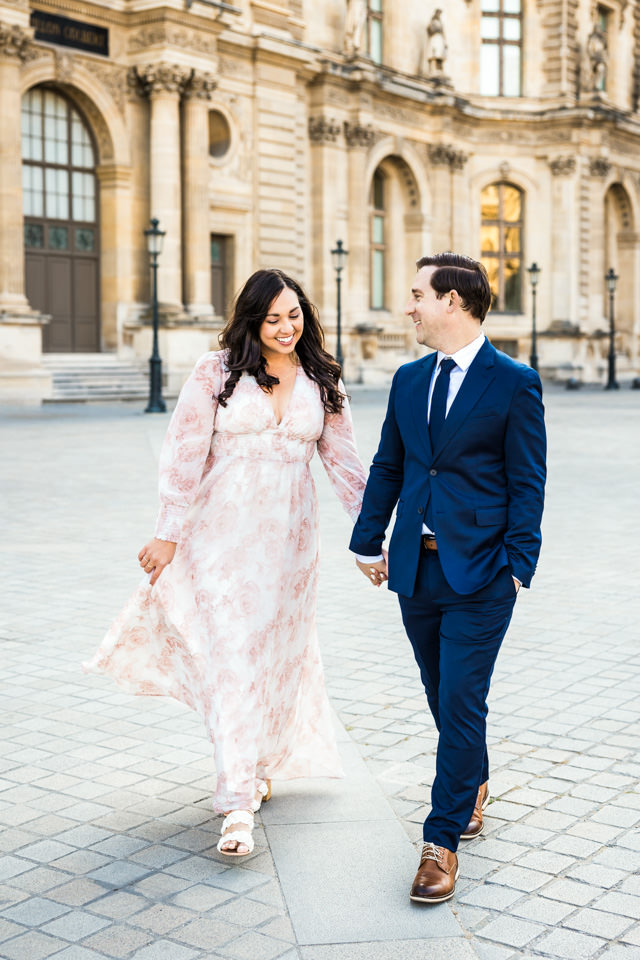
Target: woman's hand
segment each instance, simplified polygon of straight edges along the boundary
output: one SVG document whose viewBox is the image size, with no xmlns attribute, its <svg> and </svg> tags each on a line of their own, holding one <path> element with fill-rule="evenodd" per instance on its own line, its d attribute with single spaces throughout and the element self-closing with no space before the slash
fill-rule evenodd
<svg viewBox="0 0 640 960">
<path fill-rule="evenodd" d="M 153 586 L 163 571 L 165 567 L 171 563 L 174 557 L 177 545 L 175 542 L 165 541 L 154 538 L 142 548 L 138 555 L 140 565 L 146 573 L 154 573 L 149 581 L 151 586 Z"/>
</svg>

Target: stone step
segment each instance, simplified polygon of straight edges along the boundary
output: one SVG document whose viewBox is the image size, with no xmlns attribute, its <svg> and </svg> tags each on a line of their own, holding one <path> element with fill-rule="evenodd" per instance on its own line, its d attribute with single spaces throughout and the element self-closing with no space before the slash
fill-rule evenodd
<svg viewBox="0 0 640 960">
<path fill-rule="evenodd" d="M 80 402 L 90 400 L 116 400 L 145 399 L 149 391 L 148 365 L 147 361 L 123 360 L 112 354 L 48 354 L 42 357 L 42 365 L 52 373 L 52 395 L 47 402 Z"/>
</svg>

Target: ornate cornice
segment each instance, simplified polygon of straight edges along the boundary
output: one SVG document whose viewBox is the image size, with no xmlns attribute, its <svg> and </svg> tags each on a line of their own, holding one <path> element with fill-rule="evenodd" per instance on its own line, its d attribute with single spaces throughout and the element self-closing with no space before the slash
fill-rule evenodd
<svg viewBox="0 0 640 960">
<path fill-rule="evenodd" d="M 18 25 L 8 25 L 0 22 L 0 57 L 10 58 L 15 57 L 24 62 L 33 59 L 36 55 L 31 34 Z"/>
<path fill-rule="evenodd" d="M 612 167 L 611 162 L 604 157 L 591 158 L 589 169 L 591 176 L 601 177 L 603 178 L 607 177 Z"/>
<path fill-rule="evenodd" d="M 456 149 L 450 144 L 430 144 L 427 148 L 429 160 L 432 165 L 444 165 L 448 166 L 453 170 L 462 170 L 468 159 L 468 154 Z"/>
<path fill-rule="evenodd" d="M 341 132 L 341 126 L 335 118 L 330 119 L 323 116 L 315 116 L 309 118 L 308 127 L 309 138 L 314 142 L 336 142 L 337 139 Z"/>
<path fill-rule="evenodd" d="M 567 156 L 565 157 L 558 157 L 549 161 L 549 165 L 553 176 L 570 176 L 576 171 L 576 158 L 573 156 Z"/>
</svg>

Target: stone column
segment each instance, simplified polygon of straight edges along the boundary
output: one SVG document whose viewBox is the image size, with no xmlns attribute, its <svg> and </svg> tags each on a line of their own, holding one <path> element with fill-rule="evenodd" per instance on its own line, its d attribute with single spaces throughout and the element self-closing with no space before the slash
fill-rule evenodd
<svg viewBox="0 0 640 960">
<path fill-rule="evenodd" d="M 150 217 L 159 219 L 160 228 L 166 232 L 158 270 L 158 297 L 163 316 L 175 319 L 183 315 L 182 296 L 182 230 L 180 97 L 192 73 L 191 69 L 171 64 L 161 63 L 138 66 L 136 71 L 140 84 L 149 97 L 151 109 L 150 126 Z"/>
<path fill-rule="evenodd" d="M 346 269 L 347 283 L 343 284 L 343 337 L 343 352 L 348 359 L 347 344 L 351 344 L 348 331 L 361 324 L 369 322 L 371 297 L 370 285 L 371 267 L 370 255 L 371 245 L 371 218 L 369 204 L 369 185 L 367 181 L 368 152 L 379 137 L 371 125 L 357 122 L 344 122 L 343 129 L 348 151 L 348 191 L 347 204 L 349 236 L 346 245 L 349 251 Z M 353 377 L 353 367 L 348 374 Z"/>
<path fill-rule="evenodd" d="M 3 130 L 0 140 L 0 401 L 37 404 L 51 393 L 51 374 L 42 368 L 42 326 L 49 318 L 31 309 L 24 292 L 24 240 L 23 231 L 21 137 L 21 96 L 20 65 L 33 56 L 29 32 L 19 26 L 0 23 L 0 113 Z"/>
<path fill-rule="evenodd" d="M 30 313 L 24 290 L 24 244 L 23 229 L 21 149 L 21 96 L 20 69 L 21 63 L 30 58 L 30 39 L 28 33 L 20 27 L 0 24 L 0 115 L 2 119 L 2 136 L 0 140 L 0 313 Z"/>
<path fill-rule="evenodd" d="M 574 156 L 559 156 L 550 160 L 549 165 L 552 177 L 551 188 L 551 213 L 552 223 L 550 259 L 551 321 L 578 323 L 578 273 L 574 268 L 579 256 L 577 235 L 578 227 L 576 185 L 576 160 Z"/>
<path fill-rule="evenodd" d="M 183 202 L 184 272 L 184 300 L 188 315 L 211 318 L 215 312 L 223 315 L 225 304 L 211 304 L 211 274 L 209 232 L 209 163 L 208 114 L 211 92 L 216 86 L 216 80 L 208 73 L 194 72 L 185 90 L 183 110 L 184 130 L 183 156 L 184 168 Z"/>
<path fill-rule="evenodd" d="M 453 189 L 451 167 L 451 154 L 453 149 L 450 145 L 438 144 L 432 144 L 427 147 L 428 162 L 431 168 L 430 172 L 432 184 L 433 208 L 433 226 L 432 241 L 434 250 L 444 250 L 453 249 Z"/>
</svg>

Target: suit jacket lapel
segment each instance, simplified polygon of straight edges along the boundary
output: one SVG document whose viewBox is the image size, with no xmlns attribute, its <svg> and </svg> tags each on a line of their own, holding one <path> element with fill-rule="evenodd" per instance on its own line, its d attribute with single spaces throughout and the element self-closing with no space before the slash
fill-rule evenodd
<svg viewBox="0 0 640 960">
<path fill-rule="evenodd" d="M 440 435 L 438 449 L 434 451 L 436 459 L 466 419 L 495 376 L 495 348 L 486 340 L 468 369 L 463 382 L 455 398 L 447 415 Z"/>
<path fill-rule="evenodd" d="M 411 410 L 414 418 L 416 435 L 423 444 L 429 459 L 433 456 L 428 426 L 428 399 L 430 385 L 437 357 L 437 352 L 427 356 L 422 364 L 418 364 L 411 387 Z"/>
</svg>

